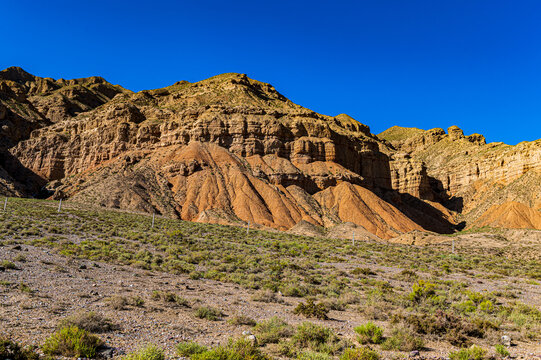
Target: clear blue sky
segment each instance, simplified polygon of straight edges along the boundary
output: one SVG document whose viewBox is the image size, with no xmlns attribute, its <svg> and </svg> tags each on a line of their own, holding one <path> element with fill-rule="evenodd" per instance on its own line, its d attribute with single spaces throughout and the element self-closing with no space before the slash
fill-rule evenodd
<svg viewBox="0 0 541 360">
<path fill-rule="evenodd" d="M 4 1 L 1 8 L 0 67 L 19 66 L 39 76 L 71 78 L 98 75 L 134 91 L 165 86 L 180 80 L 196 81 L 224 72 L 246 73 L 252 78 L 271 83 L 282 93 L 296 103 L 328 115 L 346 113 L 371 127 L 373 133 L 378 133 L 393 125 L 424 128 L 459 126 L 468 134 L 476 132 L 484 134 L 489 141 L 503 141 L 510 144 L 541 138 L 541 1 L 535 0 L 470 0 L 274 1 L 99 1 L 41 1 Z"/>
</svg>

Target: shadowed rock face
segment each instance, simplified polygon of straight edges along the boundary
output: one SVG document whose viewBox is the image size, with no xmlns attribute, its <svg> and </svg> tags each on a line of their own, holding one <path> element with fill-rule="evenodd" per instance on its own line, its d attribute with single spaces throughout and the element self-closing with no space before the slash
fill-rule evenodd
<svg viewBox="0 0 541 360">
<path fill-rule="evenodd" d="M 423 140 L 386 142 L 371 134 L 369 128 L 343 113 L 335 117 L 322 115 L 292 103 L 268 84 L 253 80 L 242 74 L 225 74 L 195 83 L 179 82 L 166 88 L 132 93 L 97 77 L 72 80 L 55 80 L 35 77 L 18 68 L 10 68 L 0 73 L 0 84 L 9 88 L 1 98 L 0 119 L 9 119 L 14 130 L 4 140 L 9 167 L 0 172 L 6 186 L 16 187 L 21 182 L 14 176 L 29 170 L 35 178 L 19 190 L 18 195 L 30 194 L 29 188 L 46 185 L 51 195 L 102 206 L 160 213 L 188 220 L 224 223 L 246 222 L 286 230 L 301 222 L 327 227 L 346 222 L 354 223 L 382 238 L 389 238 L 413 230 L 453 231 L 454 214 L 441 204 L 451 203 L 451 184 L 423 158 L 416 155 L 420 147 L 428 147 L 444 141 L 465 142 L 474 147 L 482 146 L 485 140 L 478 136 L 465 137 L 460 129 L 452 129 L 452 139 L 441 129 L 432 132 L 416 131 Z"/>
<path fill-rule="evenodd" d="M 11 67 L 0 72 L 0 192 L 7 195 L 21 196 L 35 193 L 47 181 L 27 172 L 17 159 L 13 159 L 12 155 L 8 153 L 7 149 L 28 138 L 32 131 L 49 126 L 56 122 L 68 119 L 104 104 L 116 95 L 128 91 L 120 87 L 109 84 L 104 79 L 97 77 L 69 80 L 54 80 L 50 78 L 41 78 L 30 74 L 18 67 Z M 47 151 L 45 148 L 39 151 Z"/>
</svg>

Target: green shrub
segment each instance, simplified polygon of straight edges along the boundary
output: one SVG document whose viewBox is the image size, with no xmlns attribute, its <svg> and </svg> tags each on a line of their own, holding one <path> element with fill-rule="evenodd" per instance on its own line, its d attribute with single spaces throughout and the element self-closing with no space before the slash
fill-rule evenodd
<svg viewBox="0 0 541 360">
<path fill-rule="evenodd" d="M 39 356 L 33 349 L 27 348 L 22 347 L 19 343 L 6 339 L 0 338 L 0 359 L 21 360 L 38 360 Z"/>
<path fill-rule="evenodd" d="M 336 334 L 330 329 L 320 325 L 308 322 L 305 322 L 298 326 L 296 332 L 291 339 L 291 344 L 297 348 L 303 350 L 305 349 L 334 355 L 340 352 L 344 346 Z"/>
<path fill-rule="evenodd" d="M 377 274 L 369 268 L 362 268 L 358 267 L 352 270 L 351 269 L 351 273 L 355 275 L 363 275 L 367 276 L 374 275 Z"/>
<path fill-rule="evenodd" d="M 118 329 L 118 326 L 114 324 L 111 320 L 101 315 L 91 311 L 89 312 L 81 312 L 67 317 L 59 322 L 58 328 L 63 328 L 70 327 L 74 326 L 80 329 L 88 331 L 88 332 L 101 333 L 112 331 Z"/>
<path fill-rule="evenodd" d="M 180 306 L 186 307 L 190 307 L 189 302 L 188 300 L 176 294 L 171 292 L 166 292 L 154 290 L 151 296 L 152 299 L 157 301 L 160 300 L 164 302 L 169 303 Z"/>
<path fill-rule="evenodd" d="M 306 351 L 302 351 L 297 357 L 297 360 L 332 360 L 331 356 L 325 353 L 317 352 L 308 350 L 304 350 Z"/>
<path fill-rule="evenodd" d="M 0 266 L 5 268 L 6 269 L 16 270 L 18 269 L 16 265 L 14 263 L 7 260 L 5 260 L 0 263 Z"/>
<path fill-rule="evenodd" d="M 327 315 L 329 311 L 325 305 L 321 303 L 316 303 L 310 299 L 305 303 L 299 303 L 293 312 L 298 315 L 302 315 L 308 318 L 312 318 L 323 319 L 323 320 L 328 319 Z"/>
<path fill-rule="evenodd" d="M 176 352 L 178 356 L 185 357 L 189 357 L 192 355 L 199 354 L 204 352 L 207 351 L 207 348 L 195 342 L 185 342 L 177 344 L 176 348 Z"/>
<path fill-rule="evenodd" d="M 340 358 L 340 360 L 379 360 L 380 356 L 377 352 L 369 348 L 365 347 L 353 349 L 348 349 L 344 352 Z"/>
<path fill-rule="evenodd" d="M 127 305 L 129 304 L 129 302 L 127 298 L 123 296 L 117 295 L 109 297 L 105 299 L 105 301 L 110 308 L 114 310 L 125 310 Z"/>
<path fill-rule="evenodd" d="M 408 328 L 406 327 L 397 327 L 392 330 L 390 335 L 382 344 L 382 349 L 386 350 L 407 351 L 420 350 L 424 347 L 424 343 L 423 339 L 419 337 Z"/>
<path fill-rule="evenodd" d="M 281 319 L 277 317 L 273 317 L 269 319 L 259 323 L 255 326 L 254 331 L 257 337 L 259 343 L 262 345 L 269 343 L 277 343 L 281 340 L 288 337 L 292 336 L 294 331 L 291 326 Z"/>
<path fill-rule="evenodd" d="M 503 357 L 506 357 L 511 355 L 505 346 L 501 344 L 497 344 L 495 347 L 495 352 Z"/>
<path fill-rule="evenodd" d="M 359 343 L 364 344 L 380 344 L 383 340 L 383 330 L 372 322 L 369 322 L 365 324 L 354 328 L 354 330 L 358 335 L 357 340 L 358 338 Z"/>
<path fill-rule="evenodd" d="M 22 282 L 19 285 L 19 290 L 22 292 L 29 294 L 33 294 L 34 292 L 28 285 Z"/>
<path fill-rule="evenodd" d="M 220 346 L 197 354 L 193 354 L 190 358 L 192 360 L 271 360 L 266 356 L 260 350 L 249 341 L 242 339 L 234 341 L 230 339 L 226 346 Z"/>
<path fill-rule="evenodd" d="M 482 360 L 487 358 L 486 356 L 487 352 L 486 350 L 473 344 L 470 348 L 458 350 L 449 354 L 449 358 L 452 360 Z"/>
<path fill-rule="evenodd" d="M 253 319 L 247 316 L 241 315 L 237 315 L 233 317 L 228 321 L 231 325 L 239 326 L 242 325 L 255 326 L 257 322 Z"/>
<path fill-rule="evenodd" d="M 479 309 L 484 312 L 488 313 L 492 313 L 494 310 L 494 306 L 491 300 L 483 300 L 479 305 Z"/>
<path fill-rule="evenodd" d="M 123 360 L 164 360 L 165 356 L 162 349 L 154 345 L 149 345 L 136 351 L 129 353 L 121 358 Z"/>
<path fill-rule="evenodd" d="M 412 291 L 409 295 L 409 299 L 412 301 L 417 302 L 435 295 L 435 291 L 436 285 L 425 280 L 420 280 L 412 286 Z"/>
<path fill-rule="evenodd" d="M 97 349 L 103 342 L 96 336 L 86 331 L 75 326 L 70 326 L 59 330 L 46 340 L 42 348 L 43 352 L 48 355 L 61 355 L 67 357 L 82 357 L 91 358 L 95 357 Z"/>
<path fill-rule="evenodd" d="M 195 312 L 195 316 L 201 319 L 206 319 L 212 321 L 216 321 L 221 320 L 221 319 L 224 315 L 222 311 L 216 308 L 215 308 L 208 306 L 201 306 L 197 308 Z"/>
</svg>

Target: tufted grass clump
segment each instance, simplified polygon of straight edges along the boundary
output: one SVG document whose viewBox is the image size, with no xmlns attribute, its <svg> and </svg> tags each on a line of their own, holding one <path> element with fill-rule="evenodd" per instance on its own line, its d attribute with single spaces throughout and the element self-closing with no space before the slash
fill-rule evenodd
<svg viewBox="0 0 541 360">
<path fill-rule="evenodd" d="M 473 344 L 471 347 L 458 350 L 450 353 L 448 357 L 452 360 L 482 360 L 487 359 L 487 350 Z"/>
<path fill-rule="evenodd" d="M 204 319 L 212 321 L 216 321 L 221 320 L 221 319 L 225 314 L 219 309 L 209 306 L 199 306 L 195 311 L 195 315 L 197 318 Z"/>
<path fill-rule="evenodd" d="M 324 320 L 328 319 L 328 315 L 327 315 L 329 311 L 326 306 L 322 303 L 315 303 L 312 299 L 308 299 L 306 303 L 299 303 L 294 310 L 294 314 L 302 315 L 308 318 L 315 318 L 319 319 Z"/>
<path fill-rule="evenodd" d="M 58 326 L 60 329 L 68 327 L 77 327 L 80 329 L 95 333 L 103 333 L 111 331 L 118 329 L 118 326 L 112 322 L 112 320 L 107 318 L 102 315 L 92 311 L 88 312 L 80 312 L 67 317 L 60 321 Z"/>
<path fill-rule="evenodd" d="M 380 356 L 377 352 L 367 347 L 359 347 L 361 348 L 348 349 L 344 352 L 340 358 L 340 360 L 379 360 Z"/>
<path fill-rule="evenodd" d="M 496 345 L 495 346 L 495 352 L 501 356 L 504 357 L 510 356 L 510 352 L 507 349 L 503 344 L 498 344 Z"/>
<path fill-rule="evenodd" d="M 431 297 L 435 294 L 436 285 L 428 281 L 424 280 L 420 280 L 413 285 L 412 290 L 409 295 L 409 299 L 414 302 L 419 302 L 424 299 Z"/>
<path fill-rule="evenodd" d="M 380 344 L 383 340 L 383 329 L 376 325 L 372 322 L 368 322 L 365 324 L 354 328 L 354 330 L 358 335 L 357 340 L 358 338 L 359 343 L 364 344 Z"/>
<path fill-rule="evenodd" d="M 18 343 L 8 339 L 0 338 L 0 359 L 23 360 L 38 360 L 39 356 L 32 348 L 24 347 Z"/>
<path fill-rule="evenodd" d="M 123 360 L 164 360 L 165 356 L 163 350 L 155 345 L 150 344 L 136 351 L 129 353 L 121 358 Z"/>
<path fill-rule="evenodd" d="M 263 321 L 256 324 L 254 331 L 257 337 L 259 343 L 262 345 L 270 343 L 278 343 L 283 339 L 288 338 L 292 336 L 294 332 L 293 328 L 285 321 L 277 317 L 273 317 Z"/>
<path fill-rule="evenodd" d="M 324 353 L 331 355 L 336 355 L 340 353 L 346 345 L 334 332 L 333 330 L 318 324 L 316 324 L 309 322 L 304 322 L 297 327 L 296 332 L 290 340 L 290 344 L 298 353 L 298 350 L 309 350 Z"/>
<path fill-rule="evenodd" d="M 199 354 L 203 353 L 207 351 L 207 347 L 204 346 L 192 341 L 187 341 L 189 342 L 184 342 L 177 344 L 176 348 L 176 352 L 178 356 L 185 357 L 190 357 L 193 355 Z"/>
<path fill-rule="evenodd" d="M 190 360 L 270 360 L 270 358 L 261 352 L 261 350 L 249 341 L 244 339 L 234 340 L 230 339 L 226 345 L 207 350 L 190 356 Z"/>
<path fill-rule="evenodd" d="M 48 355 L 59 355 L 67 357 L 73 357 L 94 358 L 96 355 L 98 347 L 102 345 L 101 339 L 85 330 L 79 328 L 75 326 L 68 326 L 70 327 L 65 327 L 56 332 L 47 339 L 42 347 L 43 352 Z"/>
</svg>

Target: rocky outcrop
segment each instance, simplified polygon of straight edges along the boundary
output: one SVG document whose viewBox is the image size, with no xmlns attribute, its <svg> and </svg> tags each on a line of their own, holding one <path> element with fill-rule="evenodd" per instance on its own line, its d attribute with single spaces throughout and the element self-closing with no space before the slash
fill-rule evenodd
<svg viewBox="0 0 541 360">
<path fill-rule="evenodd" d="M 17 67 L 12 67 L 0 72 L 0 166 L 3 170 L 0 174 L 0 182 L 6 183 L 4 187 L 0 187 L 0 193 L 10 195 L 14 192 L 2 189 L 19 189 L 13 194 L 22 195 L 34 194 L 47 180 L 40 181 L 36 176 L 31 181 L 24 175 L 26 171 L 17 160 L 13 158 L 6 150 L 21 141 L 29 138 L 31 132 L 50 125 L 56 122 L 68 119 L 102 105 L 109 101 L 117 94 L 128 91 L 120 87 L 108 83 L 102 78 L 97 77 L 69 80 L 54 80 L 50 78 L 42 78 L 32 75 Z"/>
<path fill-rule="evenodd" d="M 388 140 L 395 149 L 399 149 L 411 162 L 419 162 L 425 167 L 432 193 L 440 201 L 452 209 L 460 212 L 468 224 L 502 226 L 515 227 L 517 223 L 528 227 L 536 222 L 519 218 L 532 218 L 529 210 L 538 202 L 541 180 L 541 140 L 521 143 L 515 146 L 511 146 L 500 143 L 487 144 L 483 136 L 478 134 L 465 136 L 459 127 L 451 126 L 446 135 L 440 128 L 426 131 L 413 131 L 409 129 L 392 128 L 378 136 Z M 404 160 L 394 161 L 392 168 L 399 167 L 402 171 L 392 172 L 393 185 L 403 191 L 422 198 L 422 193 L 416 193 L 418 186 L 408 187 L 409 183 L 405 179 L 416 172 L 405 169 Z M 514 205 L 507 217 L 501 218 L 494 209 L 486 214 L 490 206 L 506 205 L 497 209 L 507 209 L 506 204 L 510 201 L 524 206 Z"/>
</svg>

